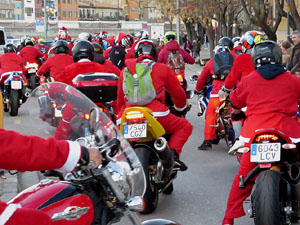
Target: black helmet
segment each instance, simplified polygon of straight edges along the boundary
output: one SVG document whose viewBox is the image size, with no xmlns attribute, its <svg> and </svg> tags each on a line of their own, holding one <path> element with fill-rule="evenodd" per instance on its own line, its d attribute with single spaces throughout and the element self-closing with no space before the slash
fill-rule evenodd
<svg viewBox="0 0 300 225">
<path fill-rule="evenodd" d="M 135 57 L 137 58 L 142 55 L 150 55 L 156 62 L 157 58 L 157 54 L 154 43 L 150 40 L 141 40 L 143 41 L 139 41 L 137 45 L 135 47 Z"/>
<path fill-rule="evenodd" d="M 229 37 L 223 37 L 219 40 L 218 45 L 221 46 L 226 46 L 231 50 L 232 50 L 234 45 L 232 41 Z"/>
<path fill-rule="evenodd" d="M 103 54 L 103 48 L 100 44 L 96 43 L 92 43 L 92 44 L 94 48 L 95 53 L 98 54 Z"/>
<path fill-rule="evenodd" d="M 58 40 L 55 44 L 53 50 L 54 50 L 54 54 L 68 54 L 69 52 L 69 46 L 67 42 L 68 41 L 62 40 Z"/>
<path fill-rule="evenodd" d="M 73 47 L 72 52 L 73 60 L 74 62 L 78 62 L 80 59 L 84 59 L 84 58 L 88 59 L 92 61 L 94 61 L 94 48 L 92 44 L 90 42 L 86 41 L 80 41 Z"/>
<path fill-rule="evenodd" d="M 16 48 L 13 44 L 9 43 L 11 44 L 7 44 L 4 48 L 4 53 L 13 52 L 17 53 L 16 52 Z"/>
<path fill-rule="evenodd" d="M 255 45 L 252 50 L 251 55 L 253 63 L 253 64 L 255 67 L 256 68 L 264 64 L 282 64 L 282 51 L 280 47 L 273 41 L 267 40 L 268 41 L 263 41 Z"/>
</svg>

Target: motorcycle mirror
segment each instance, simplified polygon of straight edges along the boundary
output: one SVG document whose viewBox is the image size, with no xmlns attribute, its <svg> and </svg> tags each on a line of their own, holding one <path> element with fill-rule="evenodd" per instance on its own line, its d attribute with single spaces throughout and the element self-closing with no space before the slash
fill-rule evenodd
<svg viewBox="0 0 300 225">
<path fill-rule="evenodd" d="M 194 75 L 190 76 L 190 81 L 197 81 L 198 77 L 198 75 Z"/>
<path fill-rule="evenodd" d="M 187 92 L 186 90 L 186 95 L 187 99 L 192 99 L 194 96 L 194 91 L 190 90 L 188 90 Z"/>
<path fill-rule="evenodd" d="M 140 196 L 136 196 L 132 198 L 127 201 L 126 206 L 131 211 L 137 212 L 141 212 L 143 211 L 145 207 L 145 203 L 142 197 Z"/>
<path fill-rule="evenodd" d="M 90 114 L 90 122 L 89 120 L 90 124 L 89 125 L 91 134 L 94 134 L 96 129 L 97 124 L 98 124 L 100 119 L 100 115 L 99 108 L 95 107 L 91 109 Z"/>
</svg>

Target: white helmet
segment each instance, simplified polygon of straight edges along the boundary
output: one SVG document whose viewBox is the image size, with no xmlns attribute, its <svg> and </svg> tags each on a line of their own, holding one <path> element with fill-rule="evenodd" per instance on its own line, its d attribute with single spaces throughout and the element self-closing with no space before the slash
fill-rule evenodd
<svg viewBox="0 0 300 225">
<path fill-rule="evenodd" d="M 144 40 L 149 39 L 149 33 L 147 31 L 141 30 L 143 31 L 140 31 L 134 36 L 137 37 L 138 40 Z"/>
<path fill-rule="evenodd" d="M 90 33 L 86 32 L 83 32 L 79 34 L 78 37 L 78 41 L 87 41 L 91 42 L 92 40 L 92 35 Z"/>
</svg>

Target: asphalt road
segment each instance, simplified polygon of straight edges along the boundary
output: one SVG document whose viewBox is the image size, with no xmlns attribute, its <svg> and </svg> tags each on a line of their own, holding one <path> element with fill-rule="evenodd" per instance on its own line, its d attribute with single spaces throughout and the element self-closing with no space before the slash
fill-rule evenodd
<svg viewBox="0 0 300 225">
<path fill-rule="evenodd" d="M 189 167 L 188 171 L 179 173 L 177 178 L 174 182 L 174 192 L 170 195 L 165 195 L 161 194 L 157 210 L 153 213 L 149 215 L 141 215 L 142 220 L 153 218 L 162 218 L 175 220 L 185 225 L 214 225 L 221 224 L 225 210 L 229 191 L 233 178 L 237 171 L 239 165 L 235 157 L 228 156 L 224 141 L 221 141 L 219 145 L 214 145 L 212 150 L 208 151 L 200 151 L 196 148 L 202 143 L 203 139 L 204 119 L 197 117 L 197 100 L 196 96 L 191 101 L 193 106 L 187 115 L 187 119 L 194 125 L 193 133 L 184 147 L 181 158 Z M 5 127 L 13 129 L 23 115 L 13 118 L 6 113 L 5 118 Z M 191 75 L 199 73 L 202 68 L 198 65 L 188 65 L 186 69 L 186 75 L 187 79 Z M 247 216 L 235 221 L 235 225 L 248 225 L 253 224 L 252 220 Z M 118 225 L 129 224 L 125 218 Z M 192 90 L 196 84 L 189 82 L 190 87 Z M 36 126 L 32 123 L 32 129 Z M 246 210 L 250 206 L 246 205 Z M 27 132 L 22 129 L 25 134 Z"/>
</svg>

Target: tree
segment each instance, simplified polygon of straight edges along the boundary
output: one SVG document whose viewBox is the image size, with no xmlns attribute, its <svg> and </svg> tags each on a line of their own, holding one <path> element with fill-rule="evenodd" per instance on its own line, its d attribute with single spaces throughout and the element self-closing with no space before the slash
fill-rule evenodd
<svg viewBox="0 0 300 225">
<path fill-rule="evenodd" d="M 164 16 L 170 23 L 170 30 L 173 30 L 172 22 L 174 19 L 176 15 L 176 0 L 157 0 L 156 2 L 161 11 Z"/>
<path fill-rule="evenodd" d="M 290 19 L 289 23 L 290 27 L 294 30 L 300 30 L 300 19 L 299 14 L 297 9 L 297 5 L 295 4 L 295 0 L 289 0 L 290 4 Z M 275 0 L 278 7 L 278 14 L 284 17 L 287 17 L 287 13 L 284 9 L 284 1 Z M 297 2 L 298 4 L 298 1 Z"/>
<path fill-rule="evenodd" d="M 245 13 L 247 17 L 251 22 L 253 24 L 261 28 L 266 34 L 270 40 L 277 41 L 277 39 L 276 32 L 281 21 L 282 16 L 280 13 L 275 19 L 274 17 L 274 21 L 270 20 L 269 15 L 269 7 L 270 7 L 269 3 L 264 1 L 265 0 L 241 0 L 242 5 Z M 279 6 L 283 5 L 285 0 L 276 0 L 275 5 L 281 7 Z"/>
</svg>

